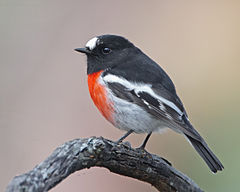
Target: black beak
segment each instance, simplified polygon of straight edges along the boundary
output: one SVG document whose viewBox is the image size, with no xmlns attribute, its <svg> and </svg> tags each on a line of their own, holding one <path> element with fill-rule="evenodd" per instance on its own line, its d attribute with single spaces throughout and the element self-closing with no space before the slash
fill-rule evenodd
<svg viewBox="0 0 240 192">
<path fill-rule="evenodd" d="M 77 48 L 73 50 L 75 50 L 75 51 L 87 54 L 90 54 L 92 52 L 87 48 Z"/>
</svg>

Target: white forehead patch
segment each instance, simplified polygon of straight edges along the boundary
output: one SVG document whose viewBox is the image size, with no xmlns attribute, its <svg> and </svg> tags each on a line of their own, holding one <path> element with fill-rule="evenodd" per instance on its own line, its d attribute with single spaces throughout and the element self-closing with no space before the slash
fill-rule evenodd
<svg viewBox="0 0 240 192">
<path fill-rule="evenodd" d="M 95 37 L 91 39 L 86 43 L 86 47 L 90 50 L 93 50 L 96 46 L 99 39 L 96 37 Z"/>
</svg>

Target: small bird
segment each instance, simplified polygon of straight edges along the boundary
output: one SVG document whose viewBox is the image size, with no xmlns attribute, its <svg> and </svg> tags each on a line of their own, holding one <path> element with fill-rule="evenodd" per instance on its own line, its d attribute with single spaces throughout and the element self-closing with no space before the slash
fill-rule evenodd
<svg viewBox="0 0 240 192">
<path fill-rule="evenodd" d="M 87 58 L 87 64 L 88 84 L 90 95 L 94 103 L 103 116 L 116 127 L 127 132 L 116 142 L 121 143 L 126 137 L 132 133 L 148 133 L 140 148 L 144 149 L 148 140 L 153 132 L 158 132 L 166 128 L 169 128 L 184 135 L 203 159 L 214 174 L 215 173 L 224 169 L 223 165 L 210 149 L 205 141 L 195 129 L 189 121 L 188 116 L 180 99 L 177 95 L 175 87 L 169 76 L 161 67 L 127 39 L 123 37 L 115 35 L 104 35 L 95 37 L 88 41 L 85 47 L 74 50 L 86 54 Z"/>
</svg>

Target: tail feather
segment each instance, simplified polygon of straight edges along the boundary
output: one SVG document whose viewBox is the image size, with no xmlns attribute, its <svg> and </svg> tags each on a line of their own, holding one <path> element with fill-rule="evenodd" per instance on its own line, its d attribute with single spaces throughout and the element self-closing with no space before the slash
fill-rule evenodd
<svg viewBox="0 0 240 192">
<path fill-rule="evenodd" d="M 196 150 L 206 163 L 211 170 L 212 172 L 217 173 L 215 172 L 223 170 L 224 167 L 223 166 L 219 159 L 217 158 L 204 141 L 205 140 L 200 141 L 193 138 L 187 135 L 186 136 L 190 142 Z"/>
</svg>

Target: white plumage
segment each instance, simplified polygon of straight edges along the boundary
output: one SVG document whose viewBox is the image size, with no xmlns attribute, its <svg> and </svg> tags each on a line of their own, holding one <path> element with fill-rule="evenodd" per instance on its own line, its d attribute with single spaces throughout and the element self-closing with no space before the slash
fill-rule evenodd
<svg viewBox="0 0 240 192">
<path fill-rule="evenodd" d="M 103 77 L 103 81 L 113 83 L 117 83 L 121 84 L 130 90 L 132 90 L 134 89 L 137 95 L 140 92 L 145 92 L 149 94 L 153 97 L 167 105 L 173 109 L 181 116 L 182 116 L 183 112 L 172 102 L 158 95 L 151 89 L 151 85 L 149 84 L 141 84 L 127 81 L 126 79 L 116 76 L 112 74 L 107 74 L 107 75 Z"/>
<path fill-rule="evenodd" d="M 99 38 L 95 37 L 91 39 L 86 43 L 86 47 L 90 50 L 92 50 L 96 47 L 98 39 Z"/>
<path fill-rule="evenodd" d="M 162 132 L 164 129 L 169 127 L 169 124 L 167 122 L 156 120 L 156 118 L 151 115 L 142 108 L 136 104 L 129 102 L 118 97 L 114 95 L 110 89 L 106 88 L 109 101 L 113 103 L 115 112 L 114 115 L 114 126 L 122 130 L 128 131 L 130 130 L 134 130 L 134 132 L 139 133 Z M 151 88 L 147 88 L 147 85 L 141 86 L 142 85 L 135 86 L 130 84 L 129 82 L 122 78 L 117 77 L 111 74 L 109 74 L 103 77 L 100 76 L 98 80 L 100 84 L 101 84 L 105 87 L 107 87 L 106 84 L 108 82 L 114 83 L 113 82 L 119 83 L 125 86 L 130 89 L 135 89 L 136 92 L 142 90 L 141 87 L 145 90 L 150 90 Z M 144 101 L 143 102 L 151 108 L 148 103 L 149 102 Z"/>
</svg>

